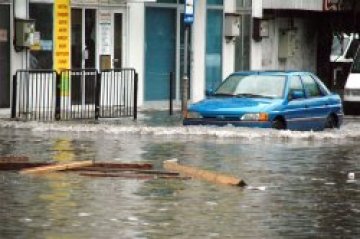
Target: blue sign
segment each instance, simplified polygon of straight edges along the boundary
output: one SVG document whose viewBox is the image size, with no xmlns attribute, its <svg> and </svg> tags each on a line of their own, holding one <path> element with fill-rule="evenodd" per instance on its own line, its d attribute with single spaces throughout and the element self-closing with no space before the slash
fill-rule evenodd
<svg viewBox="0 0 360 239">
<path fill-rule="evenodd" d="M 194 0 L 186 0 L 185 3 L 184 19 L 184 23 L 189 25 L 193 23 L 194 19 Z"/>
</svg>

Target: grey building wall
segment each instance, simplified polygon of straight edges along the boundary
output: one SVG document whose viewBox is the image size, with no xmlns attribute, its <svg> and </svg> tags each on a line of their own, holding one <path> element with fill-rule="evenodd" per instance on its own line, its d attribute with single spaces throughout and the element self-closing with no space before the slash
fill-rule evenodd
<svg viewBox="0 0 360 239">
<path fill-rule="evenodd" d="M 263 70 L 304 70 L 314 72 L 316 72 L 317 33 L 312 26 L 311 22 L 305 19 L 293 19 L 293 26 L 289 28 L 290 18 L 276 18 L 269 21 L 269 37 L 263 38 L 261 43 L 262 45 L 262 60 L 261 62 Z M 292 31 L 292 37 L 287 41 L 280 41 L 280 35 L 283 30 L 287 30 Z M 278 50 L 282 47 L 287 47 L 289 53 L 287 57 L 281 57 Z"/>
<path fill-rule="evenodd" d="M 322 11 L 323 9 L 324 0 L 263 0 L 262 2 L 264 10 L 265 9 L 293 9 L 305 10 Z"/>
</svg>

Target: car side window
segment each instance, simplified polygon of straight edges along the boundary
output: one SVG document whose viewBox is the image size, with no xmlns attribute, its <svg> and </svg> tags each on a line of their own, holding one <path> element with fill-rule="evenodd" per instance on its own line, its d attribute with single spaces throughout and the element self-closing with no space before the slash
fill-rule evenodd
<svg viewBox="0 0 360 239">
<path fill-rule="evenodd" d="M 306 75 L 301 76 L 301 77 L 303 81 L 304 86 L 306 94 L 309 97 L 316 97 L 323 96 L 323 93 L 320 89 L 318 84 L 311 76 L 307 75 Z"/>
<path fill-rule="evenodd" d="M 288 99 L 291 100 L 292 98 L 292 96 L 293 92 L 298 91 L 302 91 L 303 93 L 303 86 L 301 80 L 299 76 L 292 76 L 290 77 L 289 88 Z"/>
</svg>

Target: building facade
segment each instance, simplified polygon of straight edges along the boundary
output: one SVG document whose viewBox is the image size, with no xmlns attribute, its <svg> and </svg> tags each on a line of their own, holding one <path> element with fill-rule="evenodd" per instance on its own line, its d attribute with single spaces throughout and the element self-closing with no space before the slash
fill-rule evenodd
<svg viewBox="0 0 360 239">
<path fill-rule="evenodd" d="M 12 76 L 20 69 L 50 69 L 67 68 L 75 69 L 92 68 L 98 69 L 111 68 L 135 68 L 139 75 L 139 88 L 138 101 L 139 105 L 158 105 L 169 100 L 169 78 L 170 72 L 174 72 L 176 85 L 176 98 L 179 102 L 181 95 L 181 82 L 184 66 L 184 0 L 40 0 L 6 0 L 0 2 L 1 19 L 0 24 L 0 52 L 1 70 L 0 81 L 1 91 L 0 108 L 9 107 L 11 103 L 11 84 Z M 224 38 L 225 11 L 232 14 L 236 12 L 236 0 L 203 0 L 194 2 L 194 22 L 190 30 L 188 69 L 190 78 L 189 97 L 192 101 L 204 98 L 205 89 L 215 87 L 225 76 L 234 71 L 235 61 L 235 40 Z M 16 39 L 16 19 L 34 20 L 35 26 L 33 37 L 33 45 L 28 48 L 19 48 L 13 44 Z M 68 10 L 63 6 L 68 5 Z"/>
<path fill-rule="evenodd" d="M 175 97 L 178 103 L 181 98 L 182 78 L 184 67 L 184 0 L 4 0 L 0 0 L 0 108 L 8 108 L 11 104 L 11 86 L 12 76 L 20 69 L 94 68 L 99 70 L 107 68 L 135 68 L 139 75 L 138 104 L 142 106 L 157 106 L 166 105 L 169 98 L 169 76 L 172 71 L 175 76 Z M 189 86 L 189 100 L 196 101 L 204 98 L 206 90 L 214 89 L 230 72 L 244 70 L 305 70 L 315 72 L 327 72 L 323 64 L 331 47 L 332 28 L 328 26 L 332 21 L 340 30 L 349 24 L 340 24 L 343 16 L 355 16 L 348 13 L 345 6 L 352 0 L 336 1 L 321 0 L 307 1 L 271 0 L 194 0 L 194 21 L 190 30 L 188 69 L 190 81 Z M 31 48 L 19 48 L 14 45 L 17 39 L 16 25 L 17 19 L 33 19 L 35 24 Z"/>
</svg>

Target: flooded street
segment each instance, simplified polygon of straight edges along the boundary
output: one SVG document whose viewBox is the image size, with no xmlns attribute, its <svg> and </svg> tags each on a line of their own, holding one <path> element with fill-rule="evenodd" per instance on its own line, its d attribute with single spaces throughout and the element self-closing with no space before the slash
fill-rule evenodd
<svg viewBox="0 0 360 239">
<path fill-rule="evenodd" d="M 0 171 L 0 238 L 152 238 L 271 238 L 360 238 L 360 118 L 347 118 L 341 129 L 321 132 L 297 132 L 227 127 L 182 127 L 179 118 L 167 116 L 163 111 L 155 114 L 142 113 L 136 123 L 129 120 L 103 120 L 98 123 L 64 122 L 48 123 L 0 121 L 0 155 L 25 155 L 35 162 L 68 162 L 82 160 L 152 163 L 156 169 L 162 169 L 163 160 L 177 158 L 183 164 L 225 173 L 242 178 L 251 187 L 241 188 L 210 184 L 203 181 L 158 179 L 152 180 L 86 177 L 73 172 L 56 173 L 40 176 L 21 175 L 16 172 Z M 348 172 L 355 172 L 355 180 L 348 180 Z"/>
</svg>

